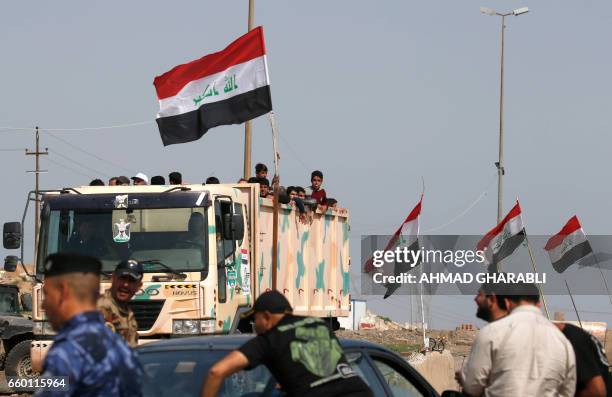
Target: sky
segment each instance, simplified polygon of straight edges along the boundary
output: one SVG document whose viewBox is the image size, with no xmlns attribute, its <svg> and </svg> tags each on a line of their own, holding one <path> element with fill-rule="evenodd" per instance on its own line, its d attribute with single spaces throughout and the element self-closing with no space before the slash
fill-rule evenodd
<svg viewBox="0 0 612 397">
<path fill-rule="evenodd" d="M 608 51 L 612 29 L 612 3 L 604 0 L 477 1 L 330 1 L 289 2 L 255 1 L 255 25 L 264 25 L 274 110 L 280 136 L 280 174 L 283 185 L 308 185 L 310 170 L 319 169 L 325 173 L 324 188 L 350 211 L 353 286 L 359 286 L 360 236 L 392 233 L 417 201 L 425 180 L 421 231 L 442 234 L 482 234 L 495 224 L 497 209 L 496 169 L 498 151 L 500 19 L 479 13 L 480 5 L 506 11 L 528 5 L 530 13 L 507 18 L 505 76 L 505 148 L 504 211 L 519 197 L 529 234 L 554 234 L 572 214 L 578 214 L 587 234 L 610 234 L 610 132 L 612 52 Z M 52 2 L 3 2 L 0 17 L 0 88 L 0 171 L 5 182 L 0 218 L 3 222 L 21 219 L 27 192 L 34 187 L 33 157 L 24 155 L 23 148 L 33 148 L 33 126 L 41 126 L 41 146 L 51 153 L 42 160 L 42 189 L 87 184 L 92 178 L 144 172 L 150 176 L 180 170 L 187 181 L 200 182 L 212 175 L 230 183 L 242 176 L 243 125 L 216 127 L 195 143 L 163 147 L 154 121 L 158 106 L 152 79 L 176 65 L 221 49 L 247 30 L 247 1 L 91 1 L 58 1 Z M 435 297 L 431 299 L 430 326 L 450 328 L 461 322 L 475 322 L 472 297 Z M 265 116 L 253 122 L 253 162 L 272 164 L 271 132 Z M 576 297 L 586 319 L 612 322 L 612 306 L 606 297 Z M 370 296 L 371 309 L 401 321 L 408 321 L 406 296 L 384 300 Z M 570 302 L 562 299 L 551 306 L 569 310 Z M 14 252 L 0 250 L 3 256 Z"/>
</svg>

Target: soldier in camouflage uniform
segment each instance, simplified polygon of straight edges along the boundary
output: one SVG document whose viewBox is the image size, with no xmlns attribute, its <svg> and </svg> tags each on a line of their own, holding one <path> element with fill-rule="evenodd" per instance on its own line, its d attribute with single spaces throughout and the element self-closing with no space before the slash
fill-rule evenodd
<svg viewBox="0 0 612 397">
<path fill-rule="evenodd" d="M 65 396 L 142 396 L 142 384 L 143 370 L 136 355 L 119 335 L 114 333 L 104 325 L 103 317 L 96 309 L 96 302 L 99 295 L 101 263 L 95 258 L 70 254 L 52 254 L 45 261 L 45 278 L 43 286 L 44 300 L 42 306 L 52 327 L 58 332 L 44 362 L 42 377 L 64 377 L 68 389 L 59 391 L 41 390 L 36 395 L 40 397 Z"/>
<path fill-rule="evenodd" d="M 105 320 L 107 326 L 114 332 L 122 336 L 131 347 L 136 347 L 138 343 L 138 326 L 133 312 L 127 304 L 142 285 L 143 268 L 141 264 L 133 260 L 119 262 L 112 276 L 112 287 L 103 294 L 98 301 L 98 308 L 101 312 Z"/>
</svg>

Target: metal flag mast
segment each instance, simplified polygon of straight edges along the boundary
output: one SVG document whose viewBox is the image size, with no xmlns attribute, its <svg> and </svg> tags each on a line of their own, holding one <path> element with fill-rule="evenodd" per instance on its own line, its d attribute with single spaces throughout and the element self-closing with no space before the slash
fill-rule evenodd
<svg viewBox="0 0 612 397">
<path fill-rule="evenodd" d="M 245 130 L 244 153 L 244 164 L 243 173 L 245 179 L 249 179 L 251 175 L 251 150 L 252 120 L 245 121 Z M 248 31 L 251 31 L 253 29 L 254 19 L 254 0 L 249 0 L 248 23 Z"/>
</svg>

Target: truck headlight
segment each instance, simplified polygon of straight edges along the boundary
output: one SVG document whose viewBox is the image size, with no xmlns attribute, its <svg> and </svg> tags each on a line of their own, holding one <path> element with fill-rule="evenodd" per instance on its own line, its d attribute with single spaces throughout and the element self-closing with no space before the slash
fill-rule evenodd
<svg viewBox="0 0 612 397">
<path fill-rule="evenodd" d="M 210 319 L 208 320 L 201 320 L 200 323 L 200 331 L 203 335 L 204 334 L 214 333 L 215 329 L 215 321 L 214 319 Z"/>
<path fill-rule="evenodd" d="M 36 335 L 54 335 L 57 333 L 53 329 L 50 323 L 46 321 L 41 321 L 37 322 L 33 322 L 33 334 Z"/>
<path fill-rule="evenodd" d="M 200 333 L 200 320 L 173 320 L 173 334 L 188 334 L 186 335 L 192 334 L 196 335 Z"/>
</svg>

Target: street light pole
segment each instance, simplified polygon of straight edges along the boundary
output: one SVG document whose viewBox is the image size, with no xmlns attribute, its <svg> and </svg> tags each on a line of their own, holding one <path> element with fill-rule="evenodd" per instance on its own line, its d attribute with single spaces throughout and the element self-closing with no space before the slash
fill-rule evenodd
<svg viewBox="0 0 612 397">
<path fill-rule="evenodd" d="M 492 9 L 484 7 L 481 7 L 480 11 L 485 14 L 493 16 L 501 16 L 501 43 L 500 66 L 500 88 L 499 111 L 499 147 L 498 160 L 495 164 L 497 168 L 498 176 L 498 197 L 497 220 L 498 225 L 501 222 L 503 213 L 503 178 L 505 171 L 503 160 L 504 136 L 504 55 L 505 33 L 505 17 L 512 15 L 517 16 L 528 12 L 529 11 L 527 7 L 516 9 L 509 13 L 499 13 Z"/>
<path fill-rule="evenodd" d="M 498 224 L 502 221 L 503 201 L 503 176 L 505 172 L 503 164 L 503 145 L 504 141 L 503 137 L 504 103 L 504 45 L 505 19 L 506 15 L 502 15 L 501 32 L 501 43 L 500 76 L 500 94 L 499 125 L 499 153 L 497 166 L 498 172 L 498 201 L 497 222 Z"/>
</svg>

